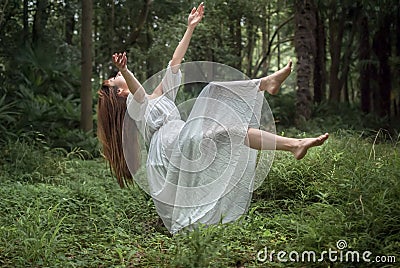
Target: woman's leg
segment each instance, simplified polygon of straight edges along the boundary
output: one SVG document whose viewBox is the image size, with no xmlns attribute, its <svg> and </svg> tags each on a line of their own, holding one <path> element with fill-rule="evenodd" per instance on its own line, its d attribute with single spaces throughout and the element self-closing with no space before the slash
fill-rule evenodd
<svg viewBox="0 0 400 268">
<path fill-rule="evenodd" d="M 261 78 L 261 82 L 259 87 L 261 91 L 266 91 L 270 94 L 273 95 L 277 94 L 279 90 L 281 85 L 284 81 L 290 75 L 291 71 L 292 61 L 290 60 L 288 64 L 283 68 L 272 74 L 268 76 Z"/>
<path fill-rule="evenodd" d="M 328 133 L 315 138 L 306 138 L 302 139 L 288 138 L 280 136 L 261 130 L 253 128 L 249 128 L 247 134 L 245 141 L 245 145 L 249 146 L 251 148 L 259 150 L 281 150 L 290 152 L 294 155 L 296 159 L 300 160 L 305 156 L 309 148 L 322 145 L 329 137 Z"/>
</svg>

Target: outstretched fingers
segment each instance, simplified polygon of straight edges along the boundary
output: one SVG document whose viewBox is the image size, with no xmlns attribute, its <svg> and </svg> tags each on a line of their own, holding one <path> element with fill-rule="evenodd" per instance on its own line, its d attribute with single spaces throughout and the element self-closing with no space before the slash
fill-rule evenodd
<svg viewBox="0 0 400 268">
<path fill-rule="evenodd" d="M 127 63 L 127 59 L 126 52 L 122 52 L 124 53 L 114 53 L 112 57 L 112 60 L 114 64 L 119 70 L 123 70 L 126 69 Z"/>
<path fill-rule="evenodd" d="M 203 17 L 204 13 L 204 4 L 205 3 L 201 2 L 198 8 L 197 9 L 198 13 L 199 12 L 200 17 Z"/>
<path fill-rule="evenodd" d="M 188 22 L 189 26 L 193 26 L 194 27 L 202 20 L 204 13 L 204 4 L 203 2 L 196 8 L 195 6 L 191 11 L 188 20 Z"/>
</svg>

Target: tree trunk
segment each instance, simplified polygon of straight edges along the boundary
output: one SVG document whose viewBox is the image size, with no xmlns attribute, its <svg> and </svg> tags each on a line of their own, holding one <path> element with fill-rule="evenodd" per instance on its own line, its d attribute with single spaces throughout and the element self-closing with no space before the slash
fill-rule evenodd
<svg viewBox="0 0 400 268">
<path fill-rule="evenodd" d="M 326 45 L 325 28 L 324 23 L 317 8 L 316 13 L 316 24 L 317 22 L 316 31 L 316 50 L 314 76 L 314 102 L 319 103 L 325 99 L 326 81 L 326 58 L 325 43 Z"/>
<path fill-rule="evenodd" d="M 297 67 L 297 87 L 298 87 L 296 95 L 296 109 L 297 113 L 296 124 L 301 127 L 302 122 L 303 122 L 311 117 L 312 99 L 310 89 L 310 83 L 312 80 L 314 62 L 313 58 L 315 49 L 315 38 L 314 36 L 316 24 L 315 11 L 315 7 L 312 0 L 296 0 L 295 21 L 295 34 L 294 38 L 295 48 L 298 60 Z"/>
<path fill-rule="evenodd" d="M 353 15 L 352 26 L 350 34 L 348 38 L 347 37 L 348 42 L 345 48 L 343 55 L 340 62 L 341 62 L 340 68 L 339 85 L 339 90 L 343 89 L 345 90 L 343 98 L 347 103 L 349 99 L 348 92 L 349 91 L 345 88 L 348 78 L 348 76 L 352 59 L 353 49 L 354 51 L 353 45 L 354 37 L 356 34 L 358 29 L 359 19 L 359 14 L 357 13 L 351 12 Z"/>
<path fill-rule="evenodd" d="M 29 3 L 28 0 L 24 0 L 23 3 L 23 38 L 24 42 L 27 42 L 29 34 L 29 26 L 28 17 L 29 13 L 28 6 Z"/>
<path fill-rule="evenodd" d="M 378 80 L 378 69 L 377 64 L 371 64 L 369 67 L 369 78 L 371 90 L 371 101 L 372 99 L 371 107 L 371 111 L 376 114 L 379 114 L 380 106 L 380 98 Z M 376 60 L 375 57 L 374 60 Z"/>
<path fill-rule="evenodd" d="M 391 105 L 390 99 L 391 89 L 391 72 L 389 64 L 389 59 L 391 55 L 390 29 L 391 27 L 391 18 L 387 15 L 385 15 L 374 37 L 373 46 L 373 50 L 377 57 L 379 61 L 377 76 L 378 88 L 377 94 L 379 97 L 379 102 L 377 106 L 378 110 L 378 115 L 382 116 L 386 116 L 390 117 Z"/>
<path fill-rule="evenodd" d="M 35 44 L 39 42 L 43 37 L 44 30 L 45 30 L 49 14 L 48 11 L 48 0 L 37 0 L 37 5 L 33 23 L 32 40 L 33 44 Z"/>
<path fill-rule="evenodd" d="M 230 18 L 229 25 L 229 42 L 228 46 L 229 48 L 229 52 L 231 55 L 235 55 L 235 32 L 234 27 L 235 29 L 235 23 L 234 18 Z M 237 65 L 237 61 L 235 60 L 234 60 L 228 64 L 237 69 L 238 69 Z"/>
<path fill-rule="evenodd" d="M 399 115 L 400 113 L 400 98 L 399 96 L 397 103 L 397 109 Z"/>
<path fill-rule="evenodd" d="M 396 22 L 397 20 L 396 27 L 396 49 L 397 57 L 400 57 L 400 0 L 398 2 L 397 15 L 396 13 L 397 17 Z"/>
<path fill-rule="evenodd" d="M 331 58 L 331 62 L 329 78 L 329 101 L 337 104 L 340 100 L 340 92 L 341 92 L 339 75 L 341 56 L 341 49 L 343 38 L 344 28 L 345 16 L 341 16 L 338 20 L 332 13 L 329 17 L 329 37 L 330 35 L 329 47 Z"/>
<path fill-rule="evenodd" d="M 277 59 L 277 68 L 279 71 L 281 64 L 281 40 L 279 32 L 277 34 L 277 54 L 278 52 Z M 279 15 L 280 13 L 278 9 L 277 14 L 277 21 L 280 21 L 280 17 Z"/>
<path fill-rule="evenodd" d="M 81 102 L 81 127 L 86 133 L 93 130 L 92 102 L 92 88 L 91 84 L 92 64 L 92 28 L 93 5 L 92 0 L 86 0 L 82 2 L 82 21 L 81 44 L 82 61 L 81 70 L 81 90 L 80 94 Z"/>
<path fill-rule="evenodd" d="M 137 40 L 144 26 L 152 4 L 153 0 L 144 0 L 142 9 L 138 17 L 138 19 L 136 23 L 136 28 L 133 24 L 132 26 L 133 30 L 129 36 L 126 44 L 124 44 L 123 50 L 128 50 L 128 48 L 132 46 Z"/>
<path fill-rule="evenodd" d="M 247 62 L 246 75 L 250 77 L 251 77 L 251 73 L 253 64 L 253 57 L 255 38 L 255 34 L 254 27 L 252 22 L 249 22 L 247 26 L 247 50 Z"/>
<path fill-rule="evenodd" d="M 370 112 L 371 105 L 370 100 L 371 96 L 370 92 L 370 62 L 369 64 L 370 58 L 370 52 L 369 29 L 368 18 L 364 15 L 360 22 L 359 33 L 359 55 L 360 73 L 359 77 L 361 100 L 361 109 L 365 114 Z"/>
<path fill-rule="evenodd" d="M 72 8 L 70 4 L 70 1 L 66 1 L 66 9 L 65 28 L 65 41 L 68 45 L 72 45 L 73 44 L 72 40 L 73 38 L 73 34 L 75 27 L 75 19 L 74 17 L 75 15 L 73 11 L 71 11 Z"/>
<path fill-rule="evenodd" d="M 342 6 L 342 14 L 338 15 L 336 10 L 337 4 L 332 2 L 331 10 L 329 16 L 329 39 L 331 60 L 331 64 L 329 82 L 329 90 L 330 88 L 329 100 L 333 103 L 337 103 L 339 102 L 347 80 L 350 68 L 351 59 L 354 51 L 353 46 L 354 37 L 358 28 L 359 15 L 359 11 L 357 8 Z M 344 38 L 345 28 L 347 26 L 346 21 L 351 23 L 351 31 L 347 34 L 347 38 Z M 348 96 L 344 96 L 343 99 L 348 99 Z M 351 22 L 346 18 L 352 18 Z M 345 48 L 343 44 L 346 44 Z M 342 54 L 342 48 L 344 49 Z M 344 43 L 345 39 L 346 43 Z"/>
<path fill-rule="evenodd" d="M 344 97 L 343 95 L 344 99 L 343 100 L 345 101 L 343 102 L 348 104 L 349 102 L 349 91 L 348 80 L 346 79 L 343 86 L 344 92 L 343 91 L 344 95 L 343 93 Z M 347 78 L 347 75 L 346 76 Z"/>
<path fill-rule="evenodd" d="M 397 22 L 395 27 L 396 35 L 396 52 L 397 60 L 400 60 L 400 7 L 400 0 L 398 1 L 398 5 L 396 17 L 396 22 Z M 400 115 L 400 77 L 397 77 L 397 89 L 398 95 L 397 106 L 395 103 L 394 105 L 396 113 L 395 116 L 398 117 L 396 116 Z"/>
<path fill-rule="evenodd" d="M 237 67 L 235 67 L 239 70 L 241 70 L 242 66 L 242 58 L 241 54 L 242 50 L 242 40 L 241 21 L 241 17 L 239 17 L 238 19 L 237 17 L 236 23 L 234 28 L 235 30 L 235 50 L 236 48 L 235 54 L 237 58 Z"/>
<path fill-rule="evenodd" d="M 267 13 L 267 7 L 263 7 L 265 8 L 262 8 L 262 14 L 263 18 L 266 18 L 266 22 L 269 24 L 263 23 L 262 22 L 261 27 L 262 49 L 262 58 L 266 57 L 268 52 L 267 49 L 267 47 L 269 47 L 268 43 L 269 39 L 269 27 L 267 30 L 267 25 L 269 25 L 270 16 Z M 261 68 L 265 70 L 269 68 L 268 67 L 266 63 L 266 61 L 265 60 L 263 64 L 260 64 L 260 67 L 256 70 L 254 71 L 252 76 L 250 77 L 256 77 L 259 70 Z"/>
<path fill-rule="evenodd" d="M 110 25 L 109 32 L 108 30 L 110 40 L 112 40 L 109 45 L 109 55 L 111 55 L 117 51 L 116 46 L 117 38 L 115 38 L 115 1 L 112 1 L 111 5 L 110 18 Z"/>
</svg>

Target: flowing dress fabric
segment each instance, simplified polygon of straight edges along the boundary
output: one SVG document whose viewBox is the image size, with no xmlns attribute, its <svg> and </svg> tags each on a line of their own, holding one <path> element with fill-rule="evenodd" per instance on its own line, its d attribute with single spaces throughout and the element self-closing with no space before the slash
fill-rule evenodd
<svg viewBox="0 0 400 268">
<path fill-rule="evenodd" d="M 130 93 L 127 100 L 127 114 L 134 120 L 148 148 L 148 156 L 146 160 L 147 181 L 146 187 L 154 202 L 157 212 L 170 232 L 175 233 L 185 227 L 193 227 L 198 223 L 209 224 L 230 222 L 236 220 L 247 211 L 252 196 L 257 155 L 257 151 L 244 145 L 247 131 L 250 126 L 258 129 L 263 101 L 263 93 L 258 91 L 260 80 L 249 80 L 226 82 L 212 82 L 205 86 L 195 102 L 186 121 L 182 120 L 178 108 L 174 103 L 181 81 L 182 75 L 180 71 L 174 74 L 169 66 L 162 81 L 163 95 L 154 99 L 150 99 L 146 96 L 142 103 L 138 103 Z"/>
</svg>

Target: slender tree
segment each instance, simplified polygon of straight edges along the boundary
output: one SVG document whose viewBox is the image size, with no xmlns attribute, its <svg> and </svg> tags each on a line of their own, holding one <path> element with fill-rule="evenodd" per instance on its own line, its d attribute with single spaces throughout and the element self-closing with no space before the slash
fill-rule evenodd
<svg viewBox="0 0 400 268">
<path fill-rule="evenodd" d="M 319 103 L 325 99 L 326 81 L 326 41 L 324 20 L 318 8 L 314 11 L 316 11 L 316 30 L 315 35 L 316 41 L 316 48 L 314 64 L 315 64 L 314 73 L 313 78 L 314 76 L 314 102 Z"/>
<path fill-rule="evenodd" d="M 294 17 L 292 16 L 280 23 L 272 34 L 269 34 L 264 36 L 264 32 L 263 35 L 263 40 L 262 44 L 263 48 L 262 56 L 256 65 L 255 65 L 253 73 L 253 77 L 257 76 L 258 72 L 262 69 L 264 69 L 261 76 L 264 76 L 268 74 L 268 59 L 271 57 L 272 49 L 273 44 L 278 35 L 279 31 L 286 25 L 294 19 Z M 262 28 L 262 31 L 267 30 Z M 268 39 L 269 35 L 271 37 Z"/>
<path fill-rule="evenodd" d="M 313 58 L 316 45 L 315 44 L 315 36 L 314 36 L 316 24 L 315 11 L 315 6 L 313 0 L 296 0 L 295 9 L 295 35 L 294 39 L 295 43 L 295 50 L 298 58 L 297 67 L 297 81 L 296 104 L 297 117 L 296 122 L 299 127 L 305 118 L 305 121 L 311 117 L 312 99 L 310 88 L 310 82 L 312 81 L 312 77 L 314 66 Z"/>
<path fill-rule="evenodd" d="M 371 92 L 370 87 L 370 71 L 371 73 L 370 64 L 370 49 L 369 23 L 365 14 L 360 21 L 359 26 L 359 51 L 358 55 L 359 59 L 359 73 L 360 71 L 359 77 L 361 105 L 361 110 L 365 113 L 369 113 L 370 111 Z"/>
<path fill-rule="evenodd" d="M 246 28 L 247 34 L 247 45 L 246 52 L 247 62 L 246 73 L 250 78 L 253 64 L 253 57 L 255 45 L 255 36 L 256 32 L 255 30 L 256 28 L 252 18 L 249 18 L 250 22 L 248 23 Z"/>
<path fill-rule="evenodd" d="M 358 27 L 357 23 L 359 19 L 359 10 L 353 1 L 345 1 L 341 2 L 330 0 L 328 7 L 329 42 L 329 48 L 331 63 L 329 73 L 329 102 L 336 103 L 340 102 L 345 84 L 347 80 L 351 61 L 354 51 L 353 41 Z M 345 100 L 348 96 L 343 96 Z"/>
<path fill-rule="evenodd" d="M 28 17 L 29 13 L 28 6 L 28 0 L 24 0 L 23 3 L 23 35 L 24 41 L 25 43 L 28 39 L 29 33 L 29 26 Z"/>
<path fill-rule="evenodd" d="M 328 14 L 329 36 L 329 51 L 331 59 L 329 74 L 329 101 L 336 103 L 340 101 L 340 81 L 339 76 L 341 56 L 342 47 L 344 31 L 345 27 L 344 26 L 346 19 L 343 13 L 338 14 L 337 11 L 338 9 L 336 1 L 331 1 L 330 4 Z"/>
<path fill-rule="evenodd" d="M 391 88 L 391 71 L 389 63 L 389 59 L 391 55 L 391 41 L 390 37 L 391 21 L 391 17 L 386 13 L 381 20 L 377 31 L 374 36 L 372 48 L 379 62 L 376 75 L 378 84 L 377 82 L 378 87 L 374 89 L 375 96 L 374 100 L 378 102 L 375 106 L 377 109 L 376 113 L 381 116 L 390 116 L 390 110 L 391 104 L 390 100 Z"/>
<path fill-rule="evenodd" d="M 142 9 L 138 17 L 135 25 L 130 26 L 134 29 L 130 34 L 125 45 L 124 46 L 124 50 L 128 49 L 133 44 L 136 42 L 141 32 L 145 25 L 153 0 L 143 0 L 143 4 Z"/>
<path fill-rule="evenodd" d="M 92 87 L 91 83 L 92 73 L 92 27 L 93 5 L 92 0 L 86 0 L 82 2 L 82 21 L 81 44 L 81 55 L 82 59 L 81 68 L 81 89 L 80 93 L 81 103 L 81 127 L 84 131 L 88 132 L 93 129 L 92 102 Z"/>
<path fill-rule="evenodd" d="M 65 23 L 65 40 L 68 45 L 72 45 L 73 33 L 75 29 L 75 10 L 72 8 L 71 1 L 69 0 L 64 3 L 66 3 L 65 20 L 64 25 Z"/>
<path fill-rule="evenodd" d="M 35 44 L 39 42 L 39 40 L 43 39 L 43 37 L 47 22 L 49 15 L 49 5 L 48 0 L 37 0 L 36 7 L 36 11 L 34 17 L 32 35 L 32 40 L 33 44 Z"/>
<path fill-rule="evenodd" d="M 396 28 L 395 26 L 396 32 L 396 51 L 397 61 L 398 67 L 400 64 L 400 0 L 399 0 L 397 5 L 396 24 Z M 397 106 L 395 102 L 394 104 L 395 110 L 395 116 L 400 115 L 400 77 L 397 77 L 397 95 L 398 93 Z"/>
</svg>

